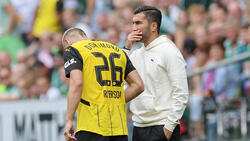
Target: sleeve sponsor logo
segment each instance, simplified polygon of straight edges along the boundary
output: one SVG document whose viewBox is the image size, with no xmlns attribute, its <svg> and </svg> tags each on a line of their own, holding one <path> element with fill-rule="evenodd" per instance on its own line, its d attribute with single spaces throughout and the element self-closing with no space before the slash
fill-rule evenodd
<svg viewBox="0 0 250 141">
<path fill-rule="evenodd" d="M 65 51 L 70 52 L 70 49 L 65 49 Z"/>
<path fill-rule="evenodd" d="M 69 60 L 64 64 L 64 68 L 66 68 L 72 64 L 77 63 L 77 60 L 76 62 L 74 58 L 73 58 Z"/>
</svg>

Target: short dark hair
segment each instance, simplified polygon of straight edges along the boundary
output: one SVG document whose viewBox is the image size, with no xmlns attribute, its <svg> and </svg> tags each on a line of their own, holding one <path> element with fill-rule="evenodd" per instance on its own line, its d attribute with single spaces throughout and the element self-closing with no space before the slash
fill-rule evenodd
<svg viewBox="0 0 250 141">
<path fill-rule="evenodd" d="M 156 22 L 157 24 L 158 30 L 157 30 L 159 34 L 161 22 L 162 16 L 161 12 L 157 8 L 150 6 L 141 6 L 137 8 L 134 11 L 134 15 L 138 14 L 139 13 L 143 12 L 146 17 L 148 21 L 152 22 Z"/>
<path fill-rule="evenodd" d="M 225 13 L 228 13 L 228 9 L 227 8 L 223 3 L 219 2 L 215 3 L 217 4 L 218 8 L 222 9 Z"/>
<path fill-rule="evenodd" d="M 197 45 L 195 41 L 195 40 L 190 37 L 186 37 L 185 41 L 184 42 L 184 48 L 187 52 L 187 53 L 191 54 L 195 52 L 194 51 L 197 47 Z"/>
</svg>

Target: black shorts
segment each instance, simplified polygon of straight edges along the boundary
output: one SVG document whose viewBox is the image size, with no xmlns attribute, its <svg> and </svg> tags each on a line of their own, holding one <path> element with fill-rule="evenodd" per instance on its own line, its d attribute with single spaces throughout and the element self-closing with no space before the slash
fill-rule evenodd
<svg viewBox="0 0 250 141">
<path fill-rule="evenodd" d="M 77 132 L 75 136 L 76 136 L 77 140 L 78 141 L 128 141 L 128 137 L 127 135 L 115 136 L 103 136 L 99 134 L 94 133 L 85 131 L 81 131 Z"/>
<path fill-rule="evenodd" d="M 165 136 L 163 129 L 163 125 L 156 125 L 158 126 L 142 127 L 134 127 L 133 132 L 133 141 L 168 141 Z M 177 125 L 172 134 L 172 136 L 169 141 L 180 141 L 180 125 Z"/>
</svg>

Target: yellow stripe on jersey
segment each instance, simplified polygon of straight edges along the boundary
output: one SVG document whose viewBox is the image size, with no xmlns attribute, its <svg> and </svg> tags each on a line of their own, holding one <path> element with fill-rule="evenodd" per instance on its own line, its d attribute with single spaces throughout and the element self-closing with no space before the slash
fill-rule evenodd
<svg viewBox="0 0 250 141">
<path fill-rule="evenodd" d="M 128 135 L 127 122 L 127 112 L 125 99 L 123 87 L 124 83 L 124 79 L 125 71 L 127 63 L 127 58 L 123 51 L 114 45 L 106 42 L 100 41 L 90 41 L 86 40 L 75 43 L 71 46 L 76 49 L 77 49 L 82 57 L 83 63 L 83 87 L 81 101 L 78 107 L 77 132 L 81 130 L 93 132 L 104 136 L 121 135 Z"/>
</svg>

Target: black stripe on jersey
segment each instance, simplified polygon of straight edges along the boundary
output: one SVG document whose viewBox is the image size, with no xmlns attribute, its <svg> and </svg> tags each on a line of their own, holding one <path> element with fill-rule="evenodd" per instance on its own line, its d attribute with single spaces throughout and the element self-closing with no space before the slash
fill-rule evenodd
<svg viewBox="0 0 250 141">
<path fill-rule="evenodd" d="M 124 78 L 125 80 L 127 76 L 131 71 L 135 70 L 135 68 L 132 63 L 131 61 L 125 52 L 124 51 L 122 52 L 126 55 L 127 61 L 125 72 L 125 76 Z"/>
<path fill-rule="evenodd" d="M 124 132 L 124 128 L 123 121 L 121 113 L 119 106 L 120 105 L 117 106 L 118 108 L 121 120 L 122 127 L 123 131 L 123 134 L 126 134 Z"/>
<path fill-rule="evenodd" d="M 90 106 L 90 103 L 87 101 L 83 99 L 81 99 L 80 102 L 88 106 Z"/>
<path fill-rule="evenodd" d="M 111 132 L 111 137 L 113 135 L 112 122 L 111 114 L 109 106 L 108 108 L 110 120 L 110 124 Z"/>
</svg>

